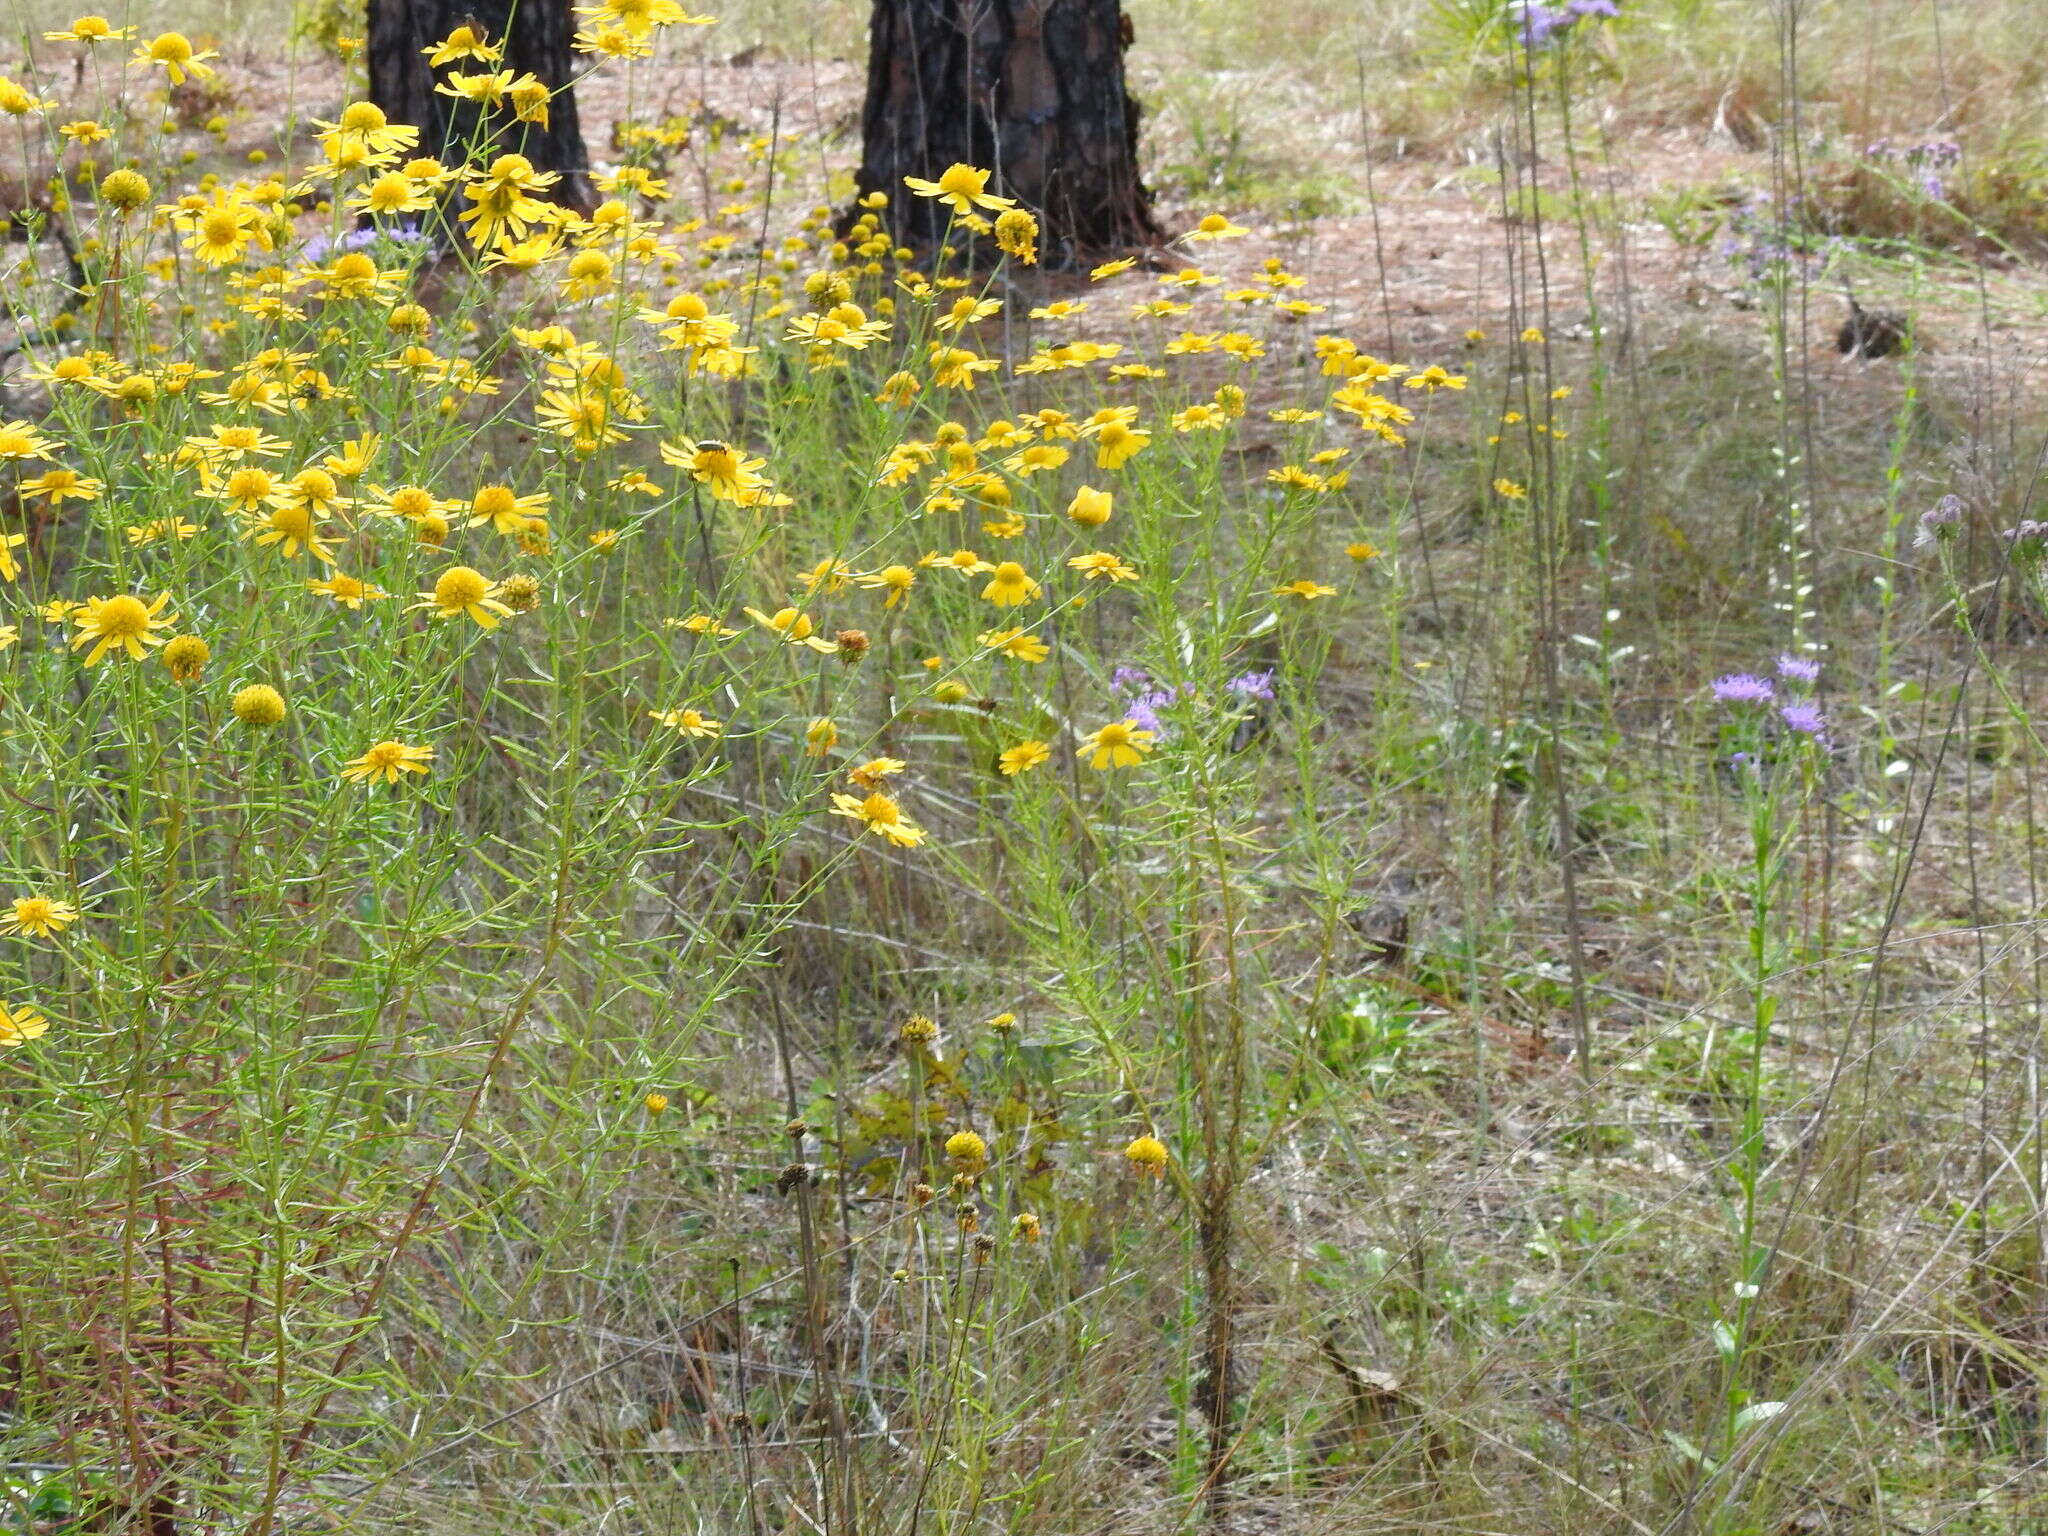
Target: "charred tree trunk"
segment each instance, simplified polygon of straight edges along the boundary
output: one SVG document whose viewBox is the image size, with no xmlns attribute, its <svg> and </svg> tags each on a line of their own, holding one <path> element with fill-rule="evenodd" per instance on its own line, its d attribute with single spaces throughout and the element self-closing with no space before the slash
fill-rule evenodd
<svg viewBox="0 0 2048 1536">
<path fill-rule="evenodd" d="M 1136 161 L 1140 107 L 1126 87 L 1123 54 L 1132 37 L 1119 0 L 874 0 L 859 190 L 890 195 L 893 233 L 908 244 L 929 247 L 942 238 L 949 216 L 945 205 L 906 194 L 905 175 L 935 179 L 955 161 L 996 171 L 990 189 L 1017 200 L 1039 217 L 1048 261 L 1072 265 L 1081 255 L 1157 243 L 1162 239 Z"/>
<path fill-rule="evenodd" d="M 539 170 L 559 173 L 562 179 L 553 190 L 554 200 L 588 213 L 596 203 L 573 91 L 567 88 L 573 73 L 571 0 L 368 0 L 368 69 L 370 98 L 394 121 L 421 129 L 420 152 L 456 166 L 486 145 L 492 153 L 515 152 L 525 155 Z M 434 90 L 450 73 L 487 71 L 529 72 L 554 90 L 546 125 L 520 120 L 504 106 L 486 113 L 473 103 Z M 426 52 L 463 24 L 504 51 L 502 61 L 491 65 L 473 60 L 430 66 Z"/>
</svg>

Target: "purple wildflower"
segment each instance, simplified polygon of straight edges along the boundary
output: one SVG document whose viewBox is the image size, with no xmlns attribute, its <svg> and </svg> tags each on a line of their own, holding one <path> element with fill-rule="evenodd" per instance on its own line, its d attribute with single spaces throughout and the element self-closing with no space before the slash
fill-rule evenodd
<svg viewBox="0 0 2048 1536">
<path fill-rule="evenodd" d="M 1273 669 L 1247 671 L 1229 680 L 1226 685 L 1228 691 L 1247 699 L 1260 700 L 1272 700 L 1275 694 Z"/>
<path fill-rule="evenodd" d="M 1120 666 L 1113 671 L 1111 679 L 1111 687 L 1118 692 L 1142 690 L 1149 686 L 1151 679 L 1149 672 L 1139 668 Z"/>
<path fill-rule="evenodd" d="M 1767 679 L 1750 673 L 1731 673 L 1716 679 L 1712 685 L 1714 697 L 1721 703 L 1748 704 L 1762 704 L 1772 702 L 1775 697 L 1774 687 Z"/>
<path fill-rule="evenodd" d="M 1779 709 L 1780 719 L 1789 730 L 1811 737 L 1821 744 L 1826 744 L 1826 722 L 1819 708 L 1814 704 L 1802 701 L 1784 704 Z"/>
<path fill-rule="evenodd" d="M 1783 652 L 1777 659 L 1776 666 L 1779 677 L 1786 680 L 1808 685 L 1816 683 L 1821 669 L 1818 661 Z"/>
<path fill-rule="evenodd" d="M 1532 3 L 1522 7 L 1519 22 L 1520 38 L 1525 49 L 1533 51 L 1546 47 L 1557 33 L 1568 28 L 1574 18 L 1570 13 L 1551 9 L 1545 5 Z"/>
<path fill-rule="evenodd" d="M 2011 558 L 2015 563 L 2028 564 L 2039 563 L 2048 547 L 2048 523 L 2031 520 L 2023 520 L 2013 527 L 2002 531 L 2001 536 L 2009 545 Z"/>
<path fill-rule="evenodd" d="M 1919 516 L 1919 530 L 1914 540 L 1917 548 L 1954 538 L 1964 518 L 1965 508 L 1960 498 L 1951 493 L 1943 495 L 1934 506 Z"/>
<path fill-rule="evenodd" d="M 1615 19 L 1619 17 L 1619 8 L 1615 0 L 1568 0 L 1568 8 L 1574 16 L 1582 19 L 1592 17 Z"/>
</svg>

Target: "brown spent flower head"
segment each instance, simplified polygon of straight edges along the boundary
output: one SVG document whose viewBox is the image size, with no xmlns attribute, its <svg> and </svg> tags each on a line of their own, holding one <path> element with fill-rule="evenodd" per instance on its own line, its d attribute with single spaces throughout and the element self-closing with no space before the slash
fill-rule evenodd
<svg viewBox="0 0 2048 1536">
<path fill-rule="evenodd" d="M 1028 1243 L 1036 1243 L 1043 1233 L 1040 1219 L 1035 1213 L 1023 1212 L 1014 1216 L 1012 1224 L 1014 1234 L 1021 1240 Z"/>
<path fill-rule="evenodd" d="M 870 639 L 865 631 L 857 629 L 839 630 L 835 637 L 839 650 L 839 657 L 843 664 L 851 666 L 863 659 L 870 646 Z"/>
<path fill-rule="evenodd" d="M 921 1209 L 929 1204 L 935 1197 L 936 1191 L 928 1184 L 920 1182 L 911 1187 L 910 1200 L 914 1209 Z"/>
<path fill-rule="evenodd" d="M 987 1263 L 993 1257 L 996 1246 L 994 1238 L 987 1234 L 977 1234 L 974 1239 L 973 1248 L 974 1257 L 977 1264 Z"/>
<path fill-rule="evenodd" d="M 956 1226 L 963 1235 L 973 1235 L 980 1231 L 980 1209 L 969 1200 L 957 1206 L 955 1214 Z M 965 1193 L 959 1189 L 963 1178 L 956 1175 L 955 1184 L 956 1194 Z M 967 1181 L 970 1189 L 972 1181 Z"/>
<path fill-rule="evenodd" d="M 530 574 L 516 573 L 505 578 L 499 584 L 498 598 L 516 614 L 530 612 L 538 607 L 540 599 L 540 581 Z"/>
<path fill-rule="evenodd" d="M 210 656 L 210 648 L 200 636 L 187 634 L 174 637 L 166 645 L 160 654 L 160 660 L 173 679 L 181 683 L 191 683 L 199 679 Z"/>
</svg>

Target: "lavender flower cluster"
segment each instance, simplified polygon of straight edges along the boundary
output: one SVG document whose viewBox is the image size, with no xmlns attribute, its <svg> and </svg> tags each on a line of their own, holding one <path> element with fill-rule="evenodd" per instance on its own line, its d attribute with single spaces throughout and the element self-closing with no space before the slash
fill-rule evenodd
<svg viewBox="0 0 2048 1536">
<path fill-rule="evenodd" d="M 1532 52 L 1548 47 L 1570 31 L 1578 21 L 1588 19 L 1616 19 L 1620 13 L 1617 0 L 1567 0 L 1561 5 L 1542 4 L 1535 0 L 1524 0 L 1514 7 L 1522 47 Z"/>
<path fill-rule="evenodd" d="M 1111 687 L 1121 697 L 1124 717 L 1143 729 L 1157 733 L 1163 741 L 1170 733 L 1159 712 L 1194 696 L 1193 688 L 1185 684 L 1178 688 L 1153 688 L 1151 674 L 1139 668 L 1117 667 L 1112 674 Z M 1225 685 L 1226 692 L 1243 706 L 1275 698 L 1274 670 L 1249 670 L 1232 678 Z"/>
<path fill-rule="evenodd" d="M 1720 703 L 1756 707 L 1773 706 L 1781 726 L 1825 748 L 1830 745 L 1826 719 L 1817 705 L 1806 694 L 1819 680 L 1820 664 L 1812 659 L 1785 652 L 1776 659 L 1775 679 L 1752 673 L 1731 673 L 1716 679 L 1712 686 L 1714 696 Z"/>
<path fill-rule="evenodd" d="M 1941 200 L 1945 194 L 1944 173 L 1959 165 L 1963 149 L 1956 141 L 1939 139 L 1897 144 L 1889 139 L 1878 139 L 1864 148 L 1866 159 L 1889 161 L 1914 175 L 1923 194 L 1933 200 Z"/>
</svg>

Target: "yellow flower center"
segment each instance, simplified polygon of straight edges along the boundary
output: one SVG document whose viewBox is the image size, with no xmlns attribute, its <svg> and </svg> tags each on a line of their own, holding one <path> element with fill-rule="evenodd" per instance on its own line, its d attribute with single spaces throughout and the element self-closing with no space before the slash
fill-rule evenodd
<svg viewBox="0 0 2048 1536">
<path fill-rule="evenodd" d="M 313 520 L 309 511 L 302 506 L 290 506 L 273 510 L 268 521 L 269 527 L 286 540 L 304 543 L 311 541 L 313 534 Z"/>
<path fill-rule="evenodd" d="M 483 600 L 490 584 L 479 572 L 466 566 L 456 566 L 443 573 L 436 581 L 434 589 L 434 600 L 443 609 L 458 610 Z"/>
<path fill-rule="evenodd" d="M 359 102 L 350 105 L 344 110 L 339 121 L 342 128 L 358 132 L 381 130 L 387 126 L 388 120 L 384 111 L 373 103 Z"/>
<path fill-rule="evenodd" d="M 168 32 L 158 36 L 149 44 L 148 53 L 152 61 L 164 64 L 182 64 L 190 61 L 194 53 L 193 45 L 180 33 Z"/>
<path fill-rule="evenodd" d="M 988 174 L 963 164 L 955 164 L 942 174 L 938 183 L 941 193 L 950 196 L 974 197 L 982 194 Z"/>
<path fill-rule="evenodd" d="M 109 638 L 124 639 L 146 635 L 150 628 L 150 615 L 147 606 L 133 595 L 123 595 L 105 601 L 98 608 L 97 627 L 100 634 Z"/>
</svg>

